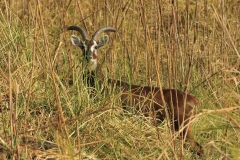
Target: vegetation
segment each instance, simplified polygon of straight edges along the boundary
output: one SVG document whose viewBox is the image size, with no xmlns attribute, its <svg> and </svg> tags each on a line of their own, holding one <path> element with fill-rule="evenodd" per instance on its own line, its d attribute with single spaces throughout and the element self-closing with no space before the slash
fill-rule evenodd
<svg viewBox="0 0 240 160">
<path fill-rule="evenodd" d="M 21 1 L 5 0 L 0 2 L 0 48 L 0 159 L 132 159 L 197 159 L 196 155 L 188 150 L 184 145 L 189 146 L 179 135 L 171 130 L 166 121 L 157 126 L 152 125 L 151 121 L 140 114 L 124 113 L 119 102 L 120 93 L 107 93 L 103 95 L 97 90 L 98 96 L 95 100 L 89 96 L 88 88 L 82 84 L 82 67 L 81 50 L 70 43 L 70 34 L 79 34 L 65 29 L 71 25 L 78 25 L 85 29 L 90 35 L 100 27 L 109 26 L 117 29 L 116 34 L 110 33 L 110 41 L 107 46 L 100 49 L 98 53 L 101 58 L 103 72 L 108 77 L 123 80 L 133 84 L 162 86 L 166 88 L 176 88 L 198 97 L 201 105 L 199 112 L 194 118 L 194 133 L 197 140 L 204 146 L 205 154 L 204 159 L 238 159 L 240 155 L 240 136 L 239 132 L 240 124 L 240 31 L 240 0 L 224 1 L 206 0 L 202 1 L 184 0 L 175 1 L 153 0 L 138 0 L 134 1 L 126 0 L 100 0 L 80 1 L 75 0 Z"/>
</svg>

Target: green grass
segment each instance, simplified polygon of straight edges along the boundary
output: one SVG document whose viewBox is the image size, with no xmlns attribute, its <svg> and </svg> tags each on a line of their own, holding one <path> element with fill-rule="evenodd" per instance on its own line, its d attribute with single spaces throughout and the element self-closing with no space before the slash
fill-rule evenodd
<svg viewBox="0 0 240 160">
<path fill-rule="evenodd" d="M 78 33 L 65 30 L 67 26 L 78 25 L 85 29 L 91 36 L 99 27 L 110 26 L 117 29 L 117 34 L 109 33 L 110 41 L 107 45 L 99 50 L 100 61 L 104 61 L 102 68 L 105 75 L 112 78 L 119 79 L 138 85 L 161 85 L 165 88 L 176 88 L 184 91 L 186 89 L 199 99 L 201 106 L 199 113 L 194 120 L 194 133 L 196 138 L 203 146 L 205 150 L 205 159 L 240 159 L 240 136 L 239 132 L 240 122 L 240 96 L 239 92 L 240 74 L 239 68 L 240 34 L 239 4 L 238 0 L 228 1 L 186 1 L 180 0 L 174 4 L 169 1 L 126 1 L 107 0 L 103 1 L 92 0 L 88 1 L 26 1 L 6 1 L 0 2 L 0 52 L 0 159 L 42 159 L 46 158 L 69 159 L 196 159 L 195 155 L 183 147 L 182 139 L 177 137 L 177 133 L 172 133 L 165 121 L 158 126 L 154 126 L 149 119 L 130 113 L 123 113 L 119 100 L 120 95 L 113 90 L 104 95 L 98 90 L 98 98 L 94 101 L 90 96 L 88 90 L 82 83 L 81 50 L 70 43 L 70 35 Z M 73 80 L 73 84 L 69 85 L 69 80 Z"/>
</svg>

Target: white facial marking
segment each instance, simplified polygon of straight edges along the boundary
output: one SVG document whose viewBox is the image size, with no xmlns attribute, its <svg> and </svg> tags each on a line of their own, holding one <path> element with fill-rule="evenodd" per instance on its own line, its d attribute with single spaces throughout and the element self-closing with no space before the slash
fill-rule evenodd
<svg viewBox="0 0 240 160">
<path fill-rule="evenodd" d="M 92 71 L 96 70 L 97 64 L 97 59 L 91 59 L 91 63 L 90 61 L 88 68 L 91 72 Z"/>
<path fill-rule="evenodd" d="M 96 42 L 97 41 L 93 41 L 94 44 L 92 45 L 90 49 L 92 53 L 93 52 L 95 51 L 95 54 L 97 49 L 94 47 L 98 46 Z"/>
<path fill-rule="evenodd" d="M 96 47 L 98 46 L 96 42 L 97 41 L 93 41 L 94 44 L 92 45 L 90 49 L 91 53 L 92 53 L 91 58 L 89 65 L 89 70 L 92 71 L 96 69 L 97 65 L 97 51 Z"/>
</svg>

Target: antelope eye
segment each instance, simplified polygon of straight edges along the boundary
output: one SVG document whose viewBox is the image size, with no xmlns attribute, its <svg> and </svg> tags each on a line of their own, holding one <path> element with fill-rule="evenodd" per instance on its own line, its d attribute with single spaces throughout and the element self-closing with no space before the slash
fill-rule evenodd
<svg viewBox="0 0 240 160">
<path fill-rule="evenodd" d="M 98 49 L 98 46 L 95 46 L 95 49 Z"/>
</svg>

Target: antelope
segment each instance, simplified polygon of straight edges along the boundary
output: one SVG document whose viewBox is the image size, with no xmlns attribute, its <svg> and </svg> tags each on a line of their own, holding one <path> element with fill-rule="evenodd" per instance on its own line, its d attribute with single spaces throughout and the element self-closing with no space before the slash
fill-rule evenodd
<svg viewBox="0 0 240 160">
<path fill-rule="evenodd" d="M 190 123 L 193 116 L 196 115 L 196 112 L 199 107 L 199 103 L 197 98 L 193 96 L 179 90 L 173 89 L 160 89 L 159 87 L 147 86 L 132 85 L 122 81 L 113 79 L 105 78 L 105 82 L 110 86 L 114 86 L 120 90 L 122 94 L 120 98 L 123 105 L 123 109 L 127 111 L 127 106 L 131 107 L 134 110 L 141 113 L 147 117 L 153 117 L 160 122 L 164 120 L 168 115 L 172 116 L 172 123 L 174 126 L 175 131 L 179 131 L 180 127 L 184 127 L 181 132 L 181 135 L 186 135 L 186 140 L 190 142 L 191 147 L 191 151 L 196 151 L 198 156 L 203 156 L 203 149 L 201 145 L 197 142 L 195 140 L 192 133 L 192 127 Z M 99 83 L 103 84 L 104 78 L 102 71 L 101 73 L 100 65 L 98 62 L 97 50 L 101 47 L 108 43 L 109 39 L 108 35 L 104 36 L 97 41 L 98 36 L 103 32 L 115 32 L 116 30 L 110 27 L 106 27 L 98 29 L 93 35 L 90 40 L 88 36 L 85 31 L 81 28 L 77 26 L 70 26 L 67 30 L 74 30 L 79 32 L 83 40 L 80 40 L 76 35 L 71 35 L 71 41 L 74 46 L 79 46 L 83 53 L 83 63 L 87 65 L 87 70 L 84 74 L 83 81 L 87 83 L 87 85 L 91 87 L 95 87 L 95 83 Z M 168 109 L 163 109 L 165 105 Z M 97 78 L 98 82 L 95 82 Z"/>
</svg>

